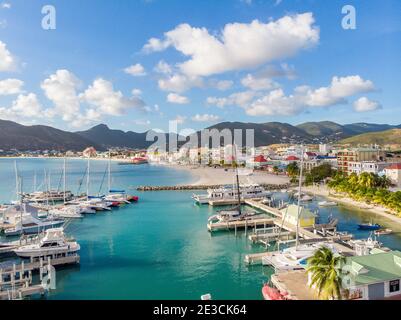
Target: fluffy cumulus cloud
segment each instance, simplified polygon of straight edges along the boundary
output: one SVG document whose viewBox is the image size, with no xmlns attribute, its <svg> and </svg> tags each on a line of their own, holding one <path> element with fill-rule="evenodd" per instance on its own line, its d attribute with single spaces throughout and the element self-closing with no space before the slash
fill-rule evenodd
<svg viewBox="0 0 401 320">
<path fill-rule="evenodd" d="M 124 72 L 131 75 L 136 77 L 141 76 L 145 76 L 146 74 L 145 68 L 140 64 L 138 63 L 133 65 L 132 65 L 124 69 Z"/>
<path fill-rule="evenodd" d="M 382 106 L 379 102 L 370 100 L 366 97 L 362 97 L 360 98 L 354 102 L 354 110 L 358 112 L 365 112 L 374 111 L 382 108 Z"/>
<path fill-rule="evenodd" d="M 208 97 L 206 101 L 208 105 L 214 105 L 218 107 L 223 108 L 227 106 L 238 105 L 236 106 L 246 107 L 257 95 L 257 93 L 253 91 L 244 91 L 242 92 L 234 93 L 227 97 Z"/>
<path fill-rule="evenodd" d="M 2 9 L 10 9 L 11 7 L 11 3 L 6 2 L 2 2 L 1 5 L 0 5 Z"/>
<path fill-rule="evenodd" d="M 248 86 L 253 90 L 235 93 L 227 97 L 211 97 L 207 98 L 207 103 L 221 107 L 228 105 L 237 105 L 245 109 L 248 115 L 257 116 L 269 116 L 280 115 L 289 116 L 298 114 L 308 109 L 320 107 L 327 107 L 347 102 L 347 98 L 358 94 L 372 91 L 375 89 L 372 81 L 364 79 L 358 75 L 344 77 L 333 77 L 329 86 L 315 89 L 308 86 L 300 86 L 295 88 L 292 94 L 286 95 L 282 88 L 276 88 L 265 93 L 260 92 L 266 83 L 265 89 L 268 89 L 268 83 L 254 81 L 253 76 L 244 78 L 242 82 L 244 86 Z M 373 103 L 363 100 L 360 103 L 359 109 L 364 109 L 374 108 Z"/>
<path fill-rule="evenodd" d="M 63 120 L 68 122 L 73 121 L 80 112 L 80 103 L 77 91 L 81 83 L 79 79 L 74 74 L 67 70 L 63 69 L 57 71 L 42 82 L 41 87 L 44 92 L 46 97 L 52 102 L 54 106 L 51 111 L 55 115 L 61 116 Z"/>
<path fill-rule="evenodd" d="M 217 81 L 216 86 L 217 89 L 221 91 L 224 91 L 229 89 L 233 86 L 234 82 L 230 80 L 219 80 L 221 81 Z"/>
<path fill-rule="evenodd" d="M 177 93 L 181 93 L 186 91 L 194 87 L 203 87 L 203 79 L 199 77 L 192 77 L 177 73 L 164 78 L 158 80 L 158 84 L 160 89 L 164 91 L 171 91 Z"/>
<path fill-rule="evenodd" d="M 82 101 L 85 102 L 95 109 L 92 109 L 99 114 L 103 115 L 107 115 L 118 116 L 123 114 L 127 109 L 134 108 L 143 108 L 145 105 L 143 101 L 137 97 L 125 98 L 121 91 L 115 91 L 112 83 L 111 82 L 101 78 L 98 78 L 79 96 Z"/>
<path fill-rule="evenodd" d="M 173 70 L 172 66 L 171 66 L 163 60 L 162 60 L 158 62 L 158 63 L 154 69 L 157 73 L 166 74 L 170 74 L 174 71 Z"/>
<path fill-rule="evenodd" d="M 13 71 L 15 67 L 15 62 L 16 64 L 15 58 L 10 52 L 7 48 L 6 44 L 4 42 L 0 41 L 0 72 L 9 71 Z"/>
<path fill-rule="evenodd" d="M 167 97 L 167 102 L 177 104 L 188 104 L 190 101 L 187 97 L 179 95 L 180 94 L 173 93 L 169 93 Z"/>
<path fill-rule="evenodd" d="M 26 95 L 20 94 L 12 103 L 11 107 L 7 108 L 3 107 L 0 107 L 0 118 L 5 119 L 16 121 L 22 121 L 26 118 L 31 118 L 46 117 L 46 112 L 38 100 L 36 95 L 34 93 L 30 93 Z"/>
<path fill-rule="evenodd" d="M 22 92 L 22 88 L 24 84 L 24 82 L 18 79 L 6 79 L 0 81 L 0 95 L 11 95 L 18 94 Z"/>
<path fill-rule="evenodd" d="M 256 76 L 251 74 L 249 74 L 241 80 L 241 82 L 243 86 L 255 91 L 264 90 L 268 90 L 279 87 L 279 84 L 267 77 Z"/>
<path fill-rule="evenodd" d="M 224 72 L 256 67 L 271 61 L 292 56 L 301 50 L 316 45 L 319 40 L 319 30 L 314 24 L 314 18 L 311 12 L 290 16 L 286 16 L 280 19 L 266 23 L 256 20 L 249 23 L 233 23 L 225 25 L 220 35 L 211 34 L 206 28 L 196 28 L 186 24 L 182 24 L 164 34 L 164 39 L 151 38 L 144 47 L 144 51 L 161 51 L 171 46 L 189 59 L 177 65 L 182 74 L 190 76 L 207 76 Z"/>
<path fill-rule="evenodd" d="M 193 120 L 191 121 L 200 122 L 214 122 L 219 120 L 220 119 L 217 115 L 207 114 L 197 114 L 191 118 Z"/>
<path fill-rule="evenodd" d="M 343 77 L 333 77 L 331 84 L 327 87 L 322 87 L 318 89 L 312 91 L 308 90 L 308 99 L 307 104 L 311 106 L 325 106 L 332 105 L 345 102 L 345 98 L 359 93 L 373 91 L 374 89 L 374 85 L 372 81 L 363 79 L 358 75 L 353 76 Z"/>
</svg>

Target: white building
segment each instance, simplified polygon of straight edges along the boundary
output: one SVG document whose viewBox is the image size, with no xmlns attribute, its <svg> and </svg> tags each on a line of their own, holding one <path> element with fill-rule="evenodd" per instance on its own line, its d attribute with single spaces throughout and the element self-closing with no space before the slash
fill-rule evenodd
<svg viewBox="0 0 401 320">
<path fill-rule="evenodd" d="M 359 175 L 362 173 L 369 173 L 378 174 L 382 172 L 388 165 L 388 163 L 384 162 L 368 161 L 356 162 L 352 161 L 354 162 L 348 162 L 348 173 L 357 173 L 355 174 Z"/>
<path fill-rule="evenodd" d="M 385 174 L 391 181 L 391 182 L 399 188 L 401 188 L 401 163 L 395 163 L 389 166 L 384 169 Z"/>
</svg>

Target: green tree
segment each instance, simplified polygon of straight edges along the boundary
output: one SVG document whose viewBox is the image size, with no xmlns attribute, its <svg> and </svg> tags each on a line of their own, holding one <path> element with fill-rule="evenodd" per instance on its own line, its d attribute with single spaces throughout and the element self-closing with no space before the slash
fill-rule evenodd
<svg viewBox="0 0 401 320">
<path fill-rule="evenodd" d="M 310 286 L 316 289 L 317 291 L 318 298 L 326 300 L 331 299 L 335 299 L 342 300 L 342 285 L 340 276 L 341 270 L 341 266 L 345 263 L 345 258 L 335 254 L 328 248 L 323 247 L 318 250 L 315 253 L 312 257 L 308 259 L 307 271 L 311 273 L 311 281 Z"/>
</svg>

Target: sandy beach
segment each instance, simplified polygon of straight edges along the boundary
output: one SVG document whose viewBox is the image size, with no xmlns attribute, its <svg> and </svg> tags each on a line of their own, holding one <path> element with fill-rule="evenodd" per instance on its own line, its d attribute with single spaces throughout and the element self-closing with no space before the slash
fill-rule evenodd
<svg viewBox="0 0 401 320">
<path fill-rule="evenodd" d="M 192 174 L 194 178 L 194 182 L 192 182 L 192 185 L 207 185 L 230 184 L 234 184 L 235 174 L 233 170 L 228 168 L 226 172 L 224 168 L 201 167 L 181 166 L 175 165 L 170 167 L 175 169 L 186 170 Z M 289 177 L 281 175 L 276 175 L 258 171 L 244 170 L 239 169 L 239 173 L 240 183 L 249 184 L 255 183 L 258 184 L 264 184 L 281 185 L 289 183 Z"/>
<path fill-rule="evenodd" d="M 321 186 L 317 187 L 304 187 L 303 189 L 305 192 L 325 197 L 335 202 L 365 210 L 368 212 L 376 214 L 388 219 L 400 225 L 401 227 L 401 217 L 394 212 L 390 214 L 391 210 L 377 205 L 369 205 L 364 202 L 360 202 L 352 199 L 348 197 L 341 195 L 336 196 L 335 194 L 331 193 L 329 189 L 325 186 Z"/>
</svg>

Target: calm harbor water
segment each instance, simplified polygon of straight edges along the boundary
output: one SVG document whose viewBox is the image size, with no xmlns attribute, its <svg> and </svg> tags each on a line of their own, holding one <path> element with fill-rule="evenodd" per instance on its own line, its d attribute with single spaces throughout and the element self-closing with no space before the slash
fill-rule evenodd
<svg viewBox="0 0 401 320">
<path fill-rule="evenodd" d="M 262 247 L 250 245 L 243 232 L 236 235 L 223 232 L 212 235 L 206 229 L 207 217 L 214 211 L 206 206 L 197 206 L 192 203 L 191 192 L 150 192 L 138 193 L 134 187 L 141 185 L 171 185 L 181 183 L 190 183 L 192 178 L 189 172 L 170 168 L 153 166 L 122 166 L 112 163 L 112 188 L 123 188 L 140 197 L 140 202 L 110 212 L 93 215 L 87 215 L 84 219 L 73 221 L 68 225 L 66 232 L 77 239 L 81 246 L 81 262 L 79 266 L 67 267 L 57 270 L 57 289 L 48 295 L 47 299 L 199 299 L 202 294 L 211 293 L 214 299 L 261 299 L 261 286 L 271 273 L 270 269 L 259 266 L 248 267 L 242 262 L 246 253 L 263 251 Z M 369 215 L 361 211 L 340 206 L 335 208 L 320 209 L 321 220 L 325 221 L 330 214 L 340 219 L 339 230 L 353 232 L 357 238 L 367 238 L 369 233 L 358 231 L 356 225 L 361 222 L 370 220 L 390 227 L 398 233 L 380 238 L 383 243 L 393 249 L 401 249 L 401 230 L 385 219 Z M 18 159 L 19 174 L 23 177 L 24 191 L 32 191 L 35 171 L 38 188 L 43 181 L 44 169 L 51 173 L 52 188 L 62 186 L 61 175 L 63 160 L 30 159 Z M 0 202 L 4 203 L 16 198 L 15 189 L 14 160 L 8 159 L 0 159 Z M 83 160 L 67 160 L 67 186 L 74 193 L 86 191 L 86 181 L 83 177 L 87 162 Z M 103 179 L 108 161 L 91 161 L 91 194 L 106 192 L 107 178 Z M 310 204 L 312 209 L 317 209 L 317 201 Z M 276 197 L 287 197 L 283 193 Z"/>
</svg>

